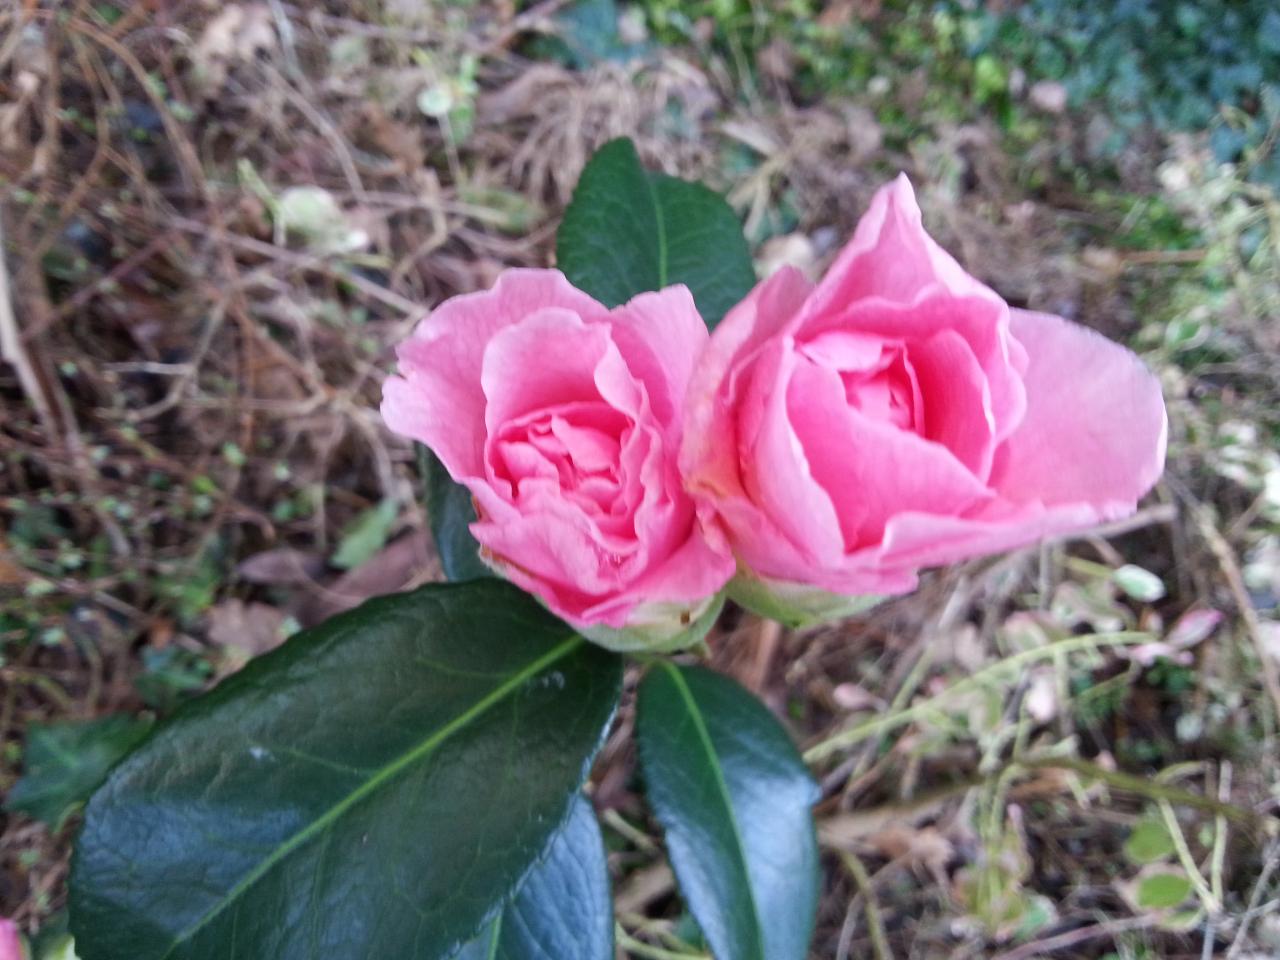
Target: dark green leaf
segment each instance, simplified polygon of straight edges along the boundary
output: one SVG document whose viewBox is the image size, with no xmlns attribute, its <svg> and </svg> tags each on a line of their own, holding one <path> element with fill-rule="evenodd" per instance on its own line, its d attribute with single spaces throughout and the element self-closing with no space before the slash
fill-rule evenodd
<svg viewBox="0 0 1280 960">
<path fill-rule="evenodd" d="M 85 722 L 78 721 L 32 726 L 28 732 L 25 753 L 25 773 L 11 791 L 5 805 L 6 809 L 23 812 L 47 824 L 56 832 L 61 829 L 66 820 L 97 788 L 113 764 L 139 742 L 151 727 L 151 718 L 118 715 Z"/>
<path fill-rule="evenodd" d="M 557 234 L 557 265 L 573 284 L 612 308 L 640 293 L 683 282 L 689 288 L 708 327 L 714 327 L 727 311 L 748 293 L 756 281 L 750 253 L 736 215 L 722 197 L 702 185 L 644 170 L 630 139 L 615 139 L 599 149 L 584 169 Z"/>
<path fill-rule="evenodd" d="M 473 936 L 524 875 L 565 819 L 615 707 L 620 689 L 620 659 L 582 640 L 521 591 L 495 579 L 382 597 L 298 635 L 184 708 L 116 768 L 88 805 L 73 864 L 70 888 L 72 928 L 82 960 L 313 960 L 317 957 L 445 958 Z"/>
<path fill-rule="evenodd" d="M 814 925 L 819 880 L 817 850 L 811 808 L 818 790 L 785 731 L 764 705 L 732 680 L 706 669 L 661 663 L 643 679 L 638 693 L 637 730 L 641 762 L 649 800 L 664 828 L 669 855 L 683 894 L 718 960 L 804 960 Z"/>
<path fill-rule="evenodd" d="M 580 796 L 566 824 L 552 839 L 542 860 L 532 869 L 515 896 L 481 934 L 458 953 L 453 960 L 610 960 L 614 957 L 612 900 L 603 840 L 590 802 Z"/>
<path fill-rule="evenodd" d="M 451 478 L 438 458 L 425 445 L 417 444 L 418 461 L 424 487 L 428 515 L 437 550 L 446 576 L 452 581 L 466 581 L 494 575 L 479 558 L 479 547 L 469 530 L 469 525 L 477 520 L 470 492 Z"/>
</svg>

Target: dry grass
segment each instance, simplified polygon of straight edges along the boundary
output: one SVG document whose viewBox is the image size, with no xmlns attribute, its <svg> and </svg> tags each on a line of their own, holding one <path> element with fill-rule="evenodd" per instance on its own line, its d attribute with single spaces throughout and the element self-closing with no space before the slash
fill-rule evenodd
<svg viewBox="0 0 1280 960">
<path fill-rule="evenodd" d="M 131 5 L 112 23 L 92 3 L 21 3 L 0 13 L 0 217 L 7 268 L 0 276 L 0 644 L 0 788 L 17 779 L 24 729 L 36 722 L 144 709 L 134 682 L 156 653 L 207 666 L 196 685 L 226 673 L 288 632 L 371 595 L 437 576 L 406 446 L 383 430 L 375 407 L 392 345 L 440 298 L 486 286 L 505 266 L 549 264 L 557 218 L 590 151 L 614 135 L 632 135 L 650 163 L 725 189 L 753 232 L 786 196 L 799 222 L 758 251 L 764 269 L 784 259 L 818 270 L 889 171 L 908 169 L 939 238 L 1012 301 L 1077 317 L 1126 338 L 1144 326 L 1140 292 L 1198 269 L 1193 257 L 1123 256 L 1086 246 L 1118 225 L 1062 185 L 1027 194 L 1019 170 L 1049 160 L 1006 157 L 992 124 L 940 124 L 922 148 L 888 150 L 866 105 L 837 101 L 797 107 L 784 87 L 741 98 L 725 64 L 671 52 L 579 72 L 522 57 L 519 40 L 546 28 L 559 3 L 543 2 L 516 16 L 508 5 L 268 3 Z M 1240 350 L 1240 370 L 1168 368 L 1175 432 L 1170 475 L 1136 523 L 1115 532 L 936 574 L 921 590 L 852 623 L 801 634 L 730 616 L 713 639 L 715 661 L 775 705 L 816 759 L 827 873 L 815 957 L 1240 957 L 1274 948 L 1276 750 L 1278 688 L 1267 624 L 1243 575 L 1241 553 L 1257 545 L 1262 495 L 1213 472 L 1211 434 L 1223 418 L 1203 405 L 1204 390 L 1245 383 L 1247 402 L 1264 409 L 1279 395 L 1273 363 Z M 635 944 L 681 950 L 678 903 L 637 790 L 626 713 L 597 770 L 595 798 L 620 842 L 613 858 L 621 921 Z M 1119 852 L 1134 823 L 1164 805 L 1208 894 L 1201 917 L 1180 927 L 1125 900 L 1132 870 Z M 61 907 L 68 840 L 16 814 L 0 814 L 0 910 L 34 931 Z M 323 186 L 367 245 L 342 254 L 280 225 L 283 193 L 296 185 Z M 349 521 L 386 499 L 399 505 L 388 546 L 346 573 L 328 562 Z M 421 90 L 454 83 L 468 57 L 478 59 L 474 128 L 465 136 L 417 110 Z M 1128 561 L 1160 574 L 1170 594 L 1145 604 L 1120 594 L 1110 572 Z M 1167 669 L 1119 644 L 1074 643 L 1069 637 L 1120 630 L 1164 638 Z M 1227 614 L 1211 635 L 1179 650 L 1170 628 L 1193 609 Z M 1242 289 L 1233 309 L 1246 343 L 1274 313 Z M 1066 640 L 1059 656 L 1023 655 Z"/>
</svg>

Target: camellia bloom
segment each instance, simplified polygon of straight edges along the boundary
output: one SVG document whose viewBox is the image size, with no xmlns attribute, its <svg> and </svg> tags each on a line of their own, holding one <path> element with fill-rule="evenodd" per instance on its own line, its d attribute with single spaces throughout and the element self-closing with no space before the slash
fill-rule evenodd
<svg viewBox="0 0 1280 960">
<path fill-rule="evenodd" d="M 851 240 L 816 287 L 794 269 L 784 268 L 757 286 L 719 325 L 692 376 L 680 467 L 711 535 L 725 538 L 743 568 L 729 594 L 760 611 L 795 624 L 853 611 L 880 596 L 914 590 L 919 569 L 1027 544 L 1052 533 L 1084 528 L 1129 514 L 1162 472 L 1168 424 L 1158 382 L 1133 353 L 1096 333 L 1058 317 L 1014 309 L 966 272 L 925 233 L 910 184 L 904 176 L 879 191 Z"/>
<path fill-rule="evenodd" d="M 491 291 L 456 297 L 440 305 L 398 349 L 400 374 L 385 383 L 382 413 L 390 428 L 430 446 L 453 478 L 470 489 L 479 520 L 470 527 L 490 568 L 532 593 L 590 639 L 614 649 L 673 649 L 698 641 L 713 622 L 736 564 L 727 552 L 714 550 L 703 537 L 677 470 L 683 401 L 693 364 L 709 337 L 688 290 L 680 285 L 641 295 L 612 311 L 575 288 L 556 270 L 509 270 Z"/>
</svg>

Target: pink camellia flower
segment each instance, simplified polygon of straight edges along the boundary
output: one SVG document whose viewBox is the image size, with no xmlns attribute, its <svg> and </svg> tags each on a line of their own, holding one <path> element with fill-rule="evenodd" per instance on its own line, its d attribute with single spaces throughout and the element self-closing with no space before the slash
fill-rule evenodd
<svg viewBox="0 0 1280 960">
<path fill-rule="evenodd" d="M 1163 470 L 1167 424 L 1159 383 L 1133 353 L 1094 332 L 1055 316 L 1015 309 L 967 273 L 925 233 L 909 181 L 903 176 L 878 192 L 853 237 L 817 287 L 787 267 L 760 284 L 721 322 L 699 362 L 690 387 L 680 467 L 710 534 L 724 537 L 741 565 L 729 594 L 764 613 L 795 623 L 841 615 L 886 595 L 914 590 L 919 569 L 1023 545 L 1053 533 L 1083 528 L 1130 514 Z"/>
<path fill-rule="evenodd" d="M 19 935 L 17 927 L 11 920 L 0 918 L 0 960 L 24 960 L 25 954 Z"/>
<path fill-rule="evenodd" d="M 440 305 L 397 350 L 401 374 L 386 381 L 381 412 L 391 429 L 429 445 L 452 477 L 471 490 L 479 521 L 470 526 L 488 566 L 533 594 L 592 640 L 615 649 L 674 649 L 700 640 L 723 603 L 722 589 L 736 567 L 728 552 L 714 550 L 703 537 L 677 469 L 683 404 L 692 365 L 709 337 L 688 290 L 683 285 L 643 294 L 612 311 L 572 286 L 559 271 L 518 269 L 505 272 L 491 291 L 456 297 Z"/>
</svg>

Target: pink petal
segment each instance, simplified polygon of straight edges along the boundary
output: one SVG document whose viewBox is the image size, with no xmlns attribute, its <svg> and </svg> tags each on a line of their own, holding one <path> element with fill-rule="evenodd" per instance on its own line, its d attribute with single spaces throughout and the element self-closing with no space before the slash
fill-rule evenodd
<svg viewBox="0 0 1280 960">
<path fill-rule="evenodd" d="M 593 426 L 579 425 L 563 417 L 551 418 L 551 429 L 554 437 L 560 441 L 567 455 L 580 470 L 590 472 L 606 471 L 617 465 L 620 450 L 617 436 Z"/>
<path fill-rule="evenodd" d="M 860 371 L 881 368 L 886 338 L 877 334 L 843 330 L 829 330 L 811 339 L 806 339 L 797 345 L 798 351 L 816 363 L 834 370 L 847 371 Z"/>
<path fill-rule="evenodd" d="M 980 480 L 989 475 L 996 446 L 995 438 L 996 426 L 989 384 L 985 374 L 965 339 L 953 330 L 946 328 L 927 340 L 913 344 L 909 353 L 909 360 L 916 374 L 924 413 L 924 436 L 944 447 Z"/>
<path fill-rule="evenodd" d="M 679 468 L 692 492 L 703 491 L 713 497 L 741 491 L 733 408 L 737 386 L 732 372 L 768 338 L 793 321 L 813 286 L 796 268 L 784 267 L 754 288 L 743 301 L 730 310 L 704 348 L 694 368 L 686 400 Z"/>
<path fill-rule="evenodd" d="M 898 178 L 878 190 L 850 240 L 819 284 L 808 314 L 820 315 L 866 298 L 875 297 L 897 302 L 911 302 L 927 287 L 940 284 L 954 295 L 997 298 L 992 291 L 964 271 L 962 267 L 932 239 L 923 227 L 921 213 L 908 177 L 901 173 Z"/>
<path fill-rule="evenodd" d="M 1000 442 L 1015 430 L 1023 417 L 1026 401 L 1021 369 L 1026 362 L 1024 349 L 1011 335 L 1009 307 L 995 296 L 956 296 L 934 284 L 909 303 L 895 303 L 878 297 L 847 305 L 840 312 L 827 316 L 810 316 L 802 326 L 801 337 L 806 343 L 824 339 L 836 330 L 903 342 L 910 348 L 913 343 L 929 340 L 944 330 L 950 330 L 964 339 L 981 369 L 990 395 L 989 404 L 994 426 L 994 442 Z"/>
<path fill-rule="evenodd" d="M 718 592 L 736 572 L 736 563 L 730 554 L 713 549 L 694 526 L 690 526 L 683 542 L 664 562 L 653 567 L 627 588 L 626 592 L 597 605 L 588 612 L 591 617 L 615 616 L 612 607 L 621 606 L 627 612 L 639 606 L 652 603 L 696 603 Z"/>
<path fill-rule="evenodd" d="M 428 444 L 437 454 L 453 477 L 482 474 L 485 399 L 480 382 L 484 350 L 495 333 L 540 309 L 558 307 L 590 320 L 608 316 L 605 307 L 575 288 L 558 271 L 514 269 L 504 272 L 491 290 L 454 297 L 439 305 L 398 349 L 401 376 L 388 378 L 384 386 L 382 416 L 393 431 Z"/>
<path fill-rule="evenodd" d="M 687 288 L 681 284 L 656 292 L 642 293 L 611 313 L 612 337 L 633 376 L 644 384 L 655 416 L 663 424 L 677 427 L 694 364 L 708 339 L 708 332 Z"/>
<path fill-rule="evenodd" d="M 1038 504 L 1026 504 L 1011 510 L 1008 505 L 993 503 L 976 515 L 968 517 L 948 516 L 919 512 L 903 513 L 889 520 L 881 545 L 866 551 L 867 555 L 886 568 L 913 569 L 945 565 L 979 556 L 997 553 L 1028 545 L 1051 535 L 1090 527 L 1107 518 L 1088 503 L 1067 504 L 1046 508 Z"/>
<path fill-rule="evenodd" d="M 744 488 L 751 497 L 800 550 L 818 562 L 831 562 L 842 555 L 845 548 L 831 491 L 816 478 L 806 455 L 806 445 L 791 420 L 795 407 L 787 391 L 799 364 L 811 369 L 811 362 L 797 357 L 787 337 L 780 337 L 766 346 L 755 363 L 749 388 L 741 401 L 738 424 L 738 447 L 745 466 Z M 828 435 L 819 446 L 820 451 L 837 445 Z M 753 530 L 736 531 L 737 539 L 750 539 Z M 842 407 L 845 401 L 839 379 L 833 372 Z"/>
<path fill-rule="evenodd" d="M 489 516 L 471 526 L 471 531 L 503 575 L 543 600 L 553 610 L 566 618 L 581 619 L 585 611 L 605 596 L 618 592 L 627 582 L 622 570 L 639 546 L 632 536 L 607 537 L 583 510 L 563 498 L 557 490 L 547 490 L 540 496 L 532 492 L 519 510 L 495 522 Z"/>
<path fill-rule="evenodd" d="M 786 392 L 790 420 L 808 458 L 809 468 L 835 505 L 843 538 L 843 552 L 879 541 L 886 524 L 896 514 L 913 509 L 951 515 L 986 501 L 991 493 L 948 449 L 909 431 L 870 419 L 847 405 L 838 373 L 807 361 L 792 377 Z"/>
<path fill-rule="evenodd" d="M 500 330 L 490 339 L 483 356 L 480 383 L 487 402 L 484 413 L 485 429 L 495 435 L 505 424 L 531 414 L 572 403 L 598 401 L 601 396 L 596 380 L 597 371 L 607 352 L 614 350 L 605 324 L 588 324 L 572 312 L 557 308 L 549 308 L 535 312 L 516 324 Z M 458 429 L 456 425 L 444 424 L 443 428 L 452 433 Z"/>
<path fill-rule="evenodd" d="M 745 495 L 726 495 L 714 503 L 700 506 L 700 520 L 708 538 L 716 541 L 719 548 L 733 551 L 742 565 L 758 573 L 785 580 L 805 581 L 810 578 L 815 567 L 813 558 L 794 543 L 775 522 Z"/>
<path fill-rule="evenodd" d="M 1026 373 L 1027 409 L 1022 423 L 1001 449 L 991 482 L 1002 498 L 1016 503 L 1091 504 L 1101 519 L 1112 519 L 1131 512 L 1140 498 L 1153 486 L 1163 470 L 1167 436 L 1167 420 L 1159 382 L 1134 353 L 1093 331 L 1051 315 L 1014 310 L 1011 329 L 1030 357 Z"/>
</svg>

